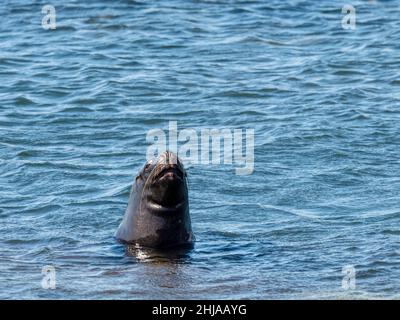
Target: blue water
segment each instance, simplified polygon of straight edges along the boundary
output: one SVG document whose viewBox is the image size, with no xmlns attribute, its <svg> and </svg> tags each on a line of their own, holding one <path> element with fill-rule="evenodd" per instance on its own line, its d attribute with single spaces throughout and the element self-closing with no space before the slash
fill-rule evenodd
<svg viewBox="0 0 400 320">
<path fill-rule="evenodd" d="M 398 1 L 350 1 L 357 13 L 356 30 L 342 29 L 342 1 L 192 1 L 188 0 L 152 1 L 50 1 L 56 8 L 57 30 L 44 30 L 41 25 L 43 3 L 38 1 L 3 1 L 0 7 L 0 270 L 0 299 L 7 299 L 192 299 L 196 298 L 309 299 L 399 298 L 400 280 L 400 140 L 400 5 Z M 251 128 L 255 130 L 255 166 L 253 175 L 236 176 L 232 165 L 191 166 L 189 176 L 192 225 L 197 241 L 193 250 L 185 254 L 168 257 L 129 252 L 112 237 L 125 211 L 134 176 L 146 159 L 146 134 L 152 128 L 167 128 L 170 120 L 177 121 L 179 128 Z M 41 269 L 47 264 L 56 268 L 56 290 L 43 290 Z M 349 265 L 356 269 L 356 289 L 342 287 L 342 268 Z"/>
</svg>

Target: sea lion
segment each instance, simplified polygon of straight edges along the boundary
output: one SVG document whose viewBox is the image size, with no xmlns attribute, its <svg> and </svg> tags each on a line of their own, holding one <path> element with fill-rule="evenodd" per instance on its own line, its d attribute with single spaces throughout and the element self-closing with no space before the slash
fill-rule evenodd
<svg viewBox="0 0 400 320">
<path fill-rule="evenodd" d="M 151 248 L 167 248 L 182 245 L 192 245 L 194 241 L 194 237 L 191 226 L 191 221 L 189 213 L 189 204 L 187 178 L 187 174 L 181 161 L 173 152 L 166 151 L 155 160 L 149 160 L 138 174 L 133 185 L 125 215 L 115 235 L 117 239 L 124 243 L 138 245 Z"/>
</svg>

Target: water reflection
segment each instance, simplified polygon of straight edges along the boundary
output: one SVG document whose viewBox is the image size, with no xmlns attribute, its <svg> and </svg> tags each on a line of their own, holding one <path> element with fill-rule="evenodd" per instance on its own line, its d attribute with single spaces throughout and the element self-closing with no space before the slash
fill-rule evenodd
<svg viewBox="0 0 400 320">
<path fill-rule="evenodd" d="M 160 264 L 166 264 L 171 263 L 175 264 L 186 263 L 190 262 L 190 254 L 193 248 L 193 245 L 174 247 L 176 248 L 164 249 L 157 249 L 144 247 L 137 245 L 127 245 L 125 253 L 127 256 L 136 258 L 140 262 L 148 262 Z"/>
<path fill-rule="evenodd" d="M 191 285 L 191 278 L 186 272 L 186 267 L 191 260 L 191 252 L 194 246 L 187 246 L 164 250 L 141 247 L 136 245 L 126 246 L 126 255 L 135 258 L 144 268 L 141 269 L 141 274 L 140 278 L 143 285 L 143 289 L 147 291 L 154 292 L 155 288 L 161 289 L 164 288 L 170 288 L 181 289 L 186 288 Z"/>
</svg>

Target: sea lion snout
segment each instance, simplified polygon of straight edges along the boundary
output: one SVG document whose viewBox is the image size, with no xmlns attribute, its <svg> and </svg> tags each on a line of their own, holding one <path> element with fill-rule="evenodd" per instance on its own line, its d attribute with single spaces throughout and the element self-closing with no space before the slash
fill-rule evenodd
<svg viewBox="0 0 400 320">
<path fill-rule="evenodd" d="M 169 151 L 165 151 L 159 158 L 155 167 L 149 192 L 149 200 L 165 207 L 175 207 L 187 201 L 187 188 L 185 179 L 186 173 L 182 164 L 176 155 Z"/>
<path fill-rule="evenodd" d="M 152 174 L 152 180 L 153 184 L 165 181 L 173 182 L 177 180 L 179 181 L 183 181 L 186 175 L 186 173 L 183 165 L 179 159 L 172 151 L 167 151 L 161 154 L 157 162 L 154 171 Z"/>
<path fill-rule="evenodd" d="M 168 166 L 163 166 L 155 178 L 155 180 L 159 180 L 156 182 L 167 181 L 172 181 L 170 182 L 177 180 L 182 181 L 184 178 L 184 174 L 183 170 L 176 165 L 166 165 Z"/>
<path fill-rule="evenodd" d="M 169 165 L 169 164 L 173 165 L 177 165 L 179 161 L 178 156 L 174 153 L 170 151 L 166 151 L 160 155 L 159 160 L 162 164 Z"/>
</svg>

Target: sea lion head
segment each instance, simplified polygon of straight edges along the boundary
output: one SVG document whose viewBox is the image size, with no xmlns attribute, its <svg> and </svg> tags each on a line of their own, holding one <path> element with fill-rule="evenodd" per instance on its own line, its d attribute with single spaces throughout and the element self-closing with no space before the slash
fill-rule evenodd
<svg viewBox="0 0 400 320">
<path fill-rule="evenodd" d="M 188 203 L 187 174 L 182 163 L 176 155 L 170 151 L 166 151 L 156 159 L 149 160 L 145 165 L 136 178 L 138 182 L 142 184 L 141 197 L 141 207 L 144 207 L 156 214 L 176 214 L 180 212 L 180 208 L 185 207 Z"/>
<path fill-rule="evenodd" d="M 124 218 L 117 231 L 116 237 L 125 243 L 141 245 L 145 247 L 160 248 L 191 244 L 194 242 L 194 238 L 191 227 L 191 221 L 189 213 L 189 203 L 187 179 L 187 175 L 184 167 L 177 155 L 170 151 L 166 151 L 156 159 L 148 160 L 137 176 L 133 185 L 129 202 Z"/>
</svg>

